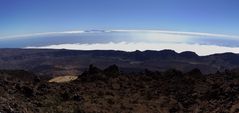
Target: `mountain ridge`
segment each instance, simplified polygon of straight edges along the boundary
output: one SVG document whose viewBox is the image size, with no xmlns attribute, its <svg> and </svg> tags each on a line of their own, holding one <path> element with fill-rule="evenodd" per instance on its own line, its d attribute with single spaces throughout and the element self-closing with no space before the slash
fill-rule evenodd
<svg viewBox="0 0 239 113">
<path fill-rule="evenodd" d="M 139 50 L 131 52 L 110 50 L 92 50 L 88 51 L 84 50 L 77 50 L 55 49 L 19 49 L 0 49 L 0 69 L 14 69 L 25 70 L 33 72 L 37 75 L 45 75 L 56 76 L 61 75 L 82 73 L 87 67 L 91 64 L 95 65 L 99 67 L 104 68 L 110 65 L 114 64 L 118 65 L 120 69 L 125 70 L 132 72 L 134 71 L 143 70 L 147 68 L 153 70 L 162 71 L 173 68 L 177 69 L 184 72 L 188 71 L 194 68 L 198 68 L 204 73 L 213 73 L 219 70 L 231 69 L 239 67 L 239 54 L 232 53 L 214 54 L 206 56 L 198 56 L 195 52 L 187 51 L 179 53 L 168 49 L 160 51 L 149 50 L 143 51 L 139 51 Z"/>
</svg>

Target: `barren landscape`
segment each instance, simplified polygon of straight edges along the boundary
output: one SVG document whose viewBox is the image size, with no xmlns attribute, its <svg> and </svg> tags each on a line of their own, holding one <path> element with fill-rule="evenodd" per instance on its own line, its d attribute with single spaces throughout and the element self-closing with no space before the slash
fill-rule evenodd
<svg viewBox="0 0 239 113">
<path fill-rule="evenodd" d="M 237 113 L 239 108 L 239 100 L 238 93 L 239 83 L 239 70 L 227 70 L 224 72 L 218 72 L 214 74 L 203 75 L 198 68 L 185 73 L 173 69 L 162 72 L 146 70 L 142 72 L 125 74 L 119 70 L 117 66 L 113 65 L 103 70 L 91 65 L 88 69 L 74 80 L 62 83 L 49 82 L 50 78 L 43 78 L 35 76 L 31 73 L 23 71 L 6 71 L 2 70 L 0 74 L 0 112 L 5 113 L 68 113 L 137 113 L 219 113 Z"/>
</svg>

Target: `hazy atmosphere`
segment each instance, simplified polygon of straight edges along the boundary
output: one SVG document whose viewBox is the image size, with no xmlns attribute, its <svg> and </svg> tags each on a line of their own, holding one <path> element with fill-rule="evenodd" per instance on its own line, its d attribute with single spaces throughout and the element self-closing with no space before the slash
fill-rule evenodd
<svg viewBox="0 0 239 113">
<path fill-rule="evenodd" d="M 238 35 L 239 23 L 238 7 L 239 3 L 237 0 L 198 0 L 194 1 L 190 0 L 182 0 L 178 1 L 172 0 L 119 0 L 104 0 L 100 1 L 92 0 L 63 0 L 60 2 L 56 0 L 47 1 L 29 0 L 2 0 L 0 10 L 1 17 L 0 20 L 0 47 L 5 48 L 50 48 L 59 49 L 63 48 L 67 49 L 90 50 L 99 49 L 123 50 L 127 51 L 142 50 L 153 50 L 172 49 L 178 52 L 185 51 L 194 51 L 200 55 L 204 55 L 227 52 L 239 53 L 239 39 Z M 143 44 L 146 46 L 141 46 Z"/>
</svg>

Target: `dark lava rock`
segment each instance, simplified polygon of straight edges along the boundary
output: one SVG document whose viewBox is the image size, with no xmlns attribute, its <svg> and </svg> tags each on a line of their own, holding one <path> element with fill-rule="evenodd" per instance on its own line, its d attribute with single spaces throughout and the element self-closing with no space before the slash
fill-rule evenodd
<svg viewBox="0 0 239 113">
<path fill-rule="evenodd" d="M 34 96 L 34 90 L 32 88 L 25 86 L 24 86 L 20 89 L 22 89 L 22 93 L 27 97 L 31 97 Z"/>
<path fill-rule="evenodd" d="M 129 113 L 234 113 L 238 112 L 239 106 L 239 78 L 238 80 L 239 71 L 235 70 L 226 70 L 228 71 L 214 74 L 205 75 L 198 69 L 194 69 L 186 73 L 173 69 L 163 72 L 157 72 L 146 70 L 144 72 L 134 73 L 126 73 L 120 72 L 117 66 L 113 65 L 103 70 L 91 65 L 88 71 L 84 72 L 76 81 L 65 83 L 49 83 L 45 80 L 39 79 L 31 79 L 32 81 L 28 79 L 11 79 L 11 77 L 20 76 L 14 72 L 8 72 L 10 79 L 0 79 L 0 112 L 3 113 L 118 113 L 116 112 Z M 6 73 L 2 73 L 4 77 L 6 77 Z M 231 79 L 227 79 L 229 75 Z"/>
</svg>

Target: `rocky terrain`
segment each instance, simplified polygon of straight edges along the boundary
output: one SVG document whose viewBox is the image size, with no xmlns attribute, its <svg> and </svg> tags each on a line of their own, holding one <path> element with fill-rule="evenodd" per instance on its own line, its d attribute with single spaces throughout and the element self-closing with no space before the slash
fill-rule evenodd
<svg viewBox="0 0 239 113">
<path fill-rule="evenodd" d="M 116 65 L 113 65 L 103 70 L 91 65 L 87 70 L 71 81 L 59 83 L 49 82 L 52 78 L 37 76 L 30 72 L 18 70 L 0 70 L 0 112 L 3 113 L 235 113 L 239 112 L 239 70 L 227 70 L 213 74 L 202 74 L 198 68 L 187 72 L 183 72 L 172 69 L 162 72 L 145 70 L 141 72 L 127 72 L 127 73 L 120 71 Z"/>
</svg>

